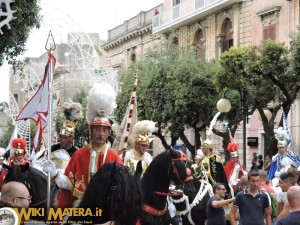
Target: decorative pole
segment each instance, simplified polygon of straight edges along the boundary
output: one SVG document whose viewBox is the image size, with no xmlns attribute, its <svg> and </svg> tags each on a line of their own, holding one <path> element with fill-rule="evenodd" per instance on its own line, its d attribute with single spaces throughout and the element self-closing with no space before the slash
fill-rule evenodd
<svg viewBox="0 0 300 225">
<path fill-rule="evenodd" d="M 132 118 L 134 115 L 132 114 L 135 114 L 136 118 L 135 119 L 137 120 L 137 114 L 136 110 L 137 110 L 134 106 L 138 105 L 137 104 L 136 100 L 136 92 L 138 81 L 138 77 L 136 74 L 135 79 L 135 81 L 133 86 L 129 104 L 129 109 L 127 121 L 124 132 L 124 142 L 123 147 L 121 146 L 119 147 L 122 147 L 122 160 L 124 161 L 128 144 L 128 140 L 130 132 L 130 129 L 131 131 L 134 124 L 132 124 Z M 134 121 L 135 124 L 137 121 Z M 135 113 L 134 111 L 135 109 Z"/>
<path fill-rule="evenodd" d="M 52 127 L 52 111 L 53 103 L 52 105 L 53 98 L 52 85 L 55 62 L 52 59 L 53 55 L 52 55 L 54 50 L 56 49 L 56 45 L 51 31 L 50 29 L 48 36 L 45 46 L 46 51 L 47 50 L 49 57 L 50 62 L 48 70 L 49 74 L 49 87 L 48 106 L 48 118 L 47 116 L 48 124 L 48 151 L 47 158 L 50 162 L 51 158 L 51 140 L 52 140 L 51 136 L 52 132 L 51 133 Z M 47 193 L 47 215 L 48 215 L 50 207 L 50 202 L 51 180 L 51 176 L 49 172 L 48 174 Z"/>
</svg>

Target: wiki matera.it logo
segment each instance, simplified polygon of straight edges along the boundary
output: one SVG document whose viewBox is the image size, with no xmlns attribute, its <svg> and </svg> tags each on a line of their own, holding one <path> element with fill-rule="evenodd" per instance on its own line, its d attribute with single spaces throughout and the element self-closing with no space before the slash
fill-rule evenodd
<svg viewBox="0 0 300 225">
<path fill-rule="evenodd" d="M 5 207 L 0 209 L 0 225 L 17 225 L 19 224 L 18 217 L 17 213 L 11 208 Z"/>
</svg>

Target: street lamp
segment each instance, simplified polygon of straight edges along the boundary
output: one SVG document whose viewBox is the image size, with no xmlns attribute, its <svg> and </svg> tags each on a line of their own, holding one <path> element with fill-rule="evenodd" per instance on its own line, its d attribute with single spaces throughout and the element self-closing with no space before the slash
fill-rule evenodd
<svg viewBox="0 0 300 225">
<path fill-rule="evenodd" d="M 241 106 L 243 118 L 243 163 L 246 167 L 246 132 L 247 114 L 248 114 L 246 100 L 245 96 L 245 92 L 240 92 L 241 102 Z M 231 104 L 229 100 L 225 98 L 225 94 L 227 90 L 224 93 L 223 98 L 220 99 L 217 103 L 217 107 L 218 111 L 222 113 L 226 113 L 230 110 L 231 106 Z"/>
<path fill-rule="evenodd" d="M 216 106 L 219 112 L 224 113 L 230 112 L 229 111 L 231 108 L 231 104 L 229 100 L 224 97 L 222 98 L 218 101 Z"/>
</svg>

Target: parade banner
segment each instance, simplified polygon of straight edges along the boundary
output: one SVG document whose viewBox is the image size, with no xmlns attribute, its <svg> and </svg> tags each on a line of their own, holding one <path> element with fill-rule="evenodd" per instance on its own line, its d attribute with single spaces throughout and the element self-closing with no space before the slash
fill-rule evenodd
<svg viewBox="0 0 300 225">
<path fill-rule="evenodd" d="M 122 158 L 123 160 L 125 156 L 125 152 L 128 146 L 128 140 L 129 136 L 132 132 L 132 128 L 136 123 L 138 119 L 137 114 L 137 96 L 136 91 L 138 79 L 136 78 L 133 86 L 131 95 L 125 115 L 123 118 L 122 122 L 117 132 L 115 140 L 113 144 L 113 148 L 117 150 L 120 155 L 122 152 Z"/>
<path fill-rule="evenodd" d="M 49 87 L 51 76 L 51 74 L 54 70 L 56 59 L 52 54 L 50 54 L 45 69 L 44 77 L 41 84 L 36 92 L 23 108 L 17 117 L 16 120 L 24 120 L 31 119 L 36 122 L 37 128 L 36 135 L 34 139 L 34 148 L 36 149 L 41 138 L 43 129 L 48 125 L 47 121 L 47 117 L 49 109 L 48 107 L 49 103 L 49 97 L 50 91 Z"/>
</svg>

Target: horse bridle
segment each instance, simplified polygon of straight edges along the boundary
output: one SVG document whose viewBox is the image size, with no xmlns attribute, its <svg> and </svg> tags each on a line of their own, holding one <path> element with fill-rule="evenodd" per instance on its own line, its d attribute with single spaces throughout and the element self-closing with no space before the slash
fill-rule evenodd
<svg viewBox="0 0 300 225">
<path fill-rule="evenodd" d="M 172 171 L 180 182 L 181 184 L 185 182 L 180 178 L 179 173 L 177 167 L 175 166 L 175 162 L 178 161 L 187 161 L 187 158 L 185 154 L 181 151 L 176 151 L 180 153 L 180 157 L 178 158 L 172 158 L 171 164 L 170 165 L 168 169 L 168 177 L 170 177 L 171 172 L 171 166 L 173 169 L 173 171 Z M 153 192 L 158 195 L 169 196 L 177 196 L 182 195 L 182 191 L 174 190 L 167 192 L 157 192 L 159 191 Z"/>
<path fill-rule="evenodd" d="M 180 178 L 178 170 L 176 166 L 175 167 L 175 162 L 178 161 L 183 161 L 187 162 L 187 158 L 185 154 L 181 151 L 177 151 L 180 153 L 180 157 L 178 158 L 172 158 L 171 164 L 170 164 L 168 172 L 169 178 L 170 176 L 171 165 L 173 168 L 173 174 L 175 174 L 178 179 L 181 182 L 179 183 L 183 183 L 182 179 Z"/>
<path fill-rule="evenodd" d="M 27 180 L 29 179 L 24 179 L 24 184 L 27 188 L 29 192 L 29 194 L 30 192 L 33 197 L 33 193 L 32 195 L 31 191 L 32 193 L 32 189 L 29 181 Z M 30 204 L 30 207 L 34 207 L 44 203 L 47 202 L 47 199 L 45 199 L 41 201 L 34 204 Z M 52 185 L 52 187 L 50 191 L 51 194 L 55 187 L 57 186 L 53 185 Z M 27 170 L 25 173 L 25 178 L 29 178 L 27 176 Z"/>
</svg>

